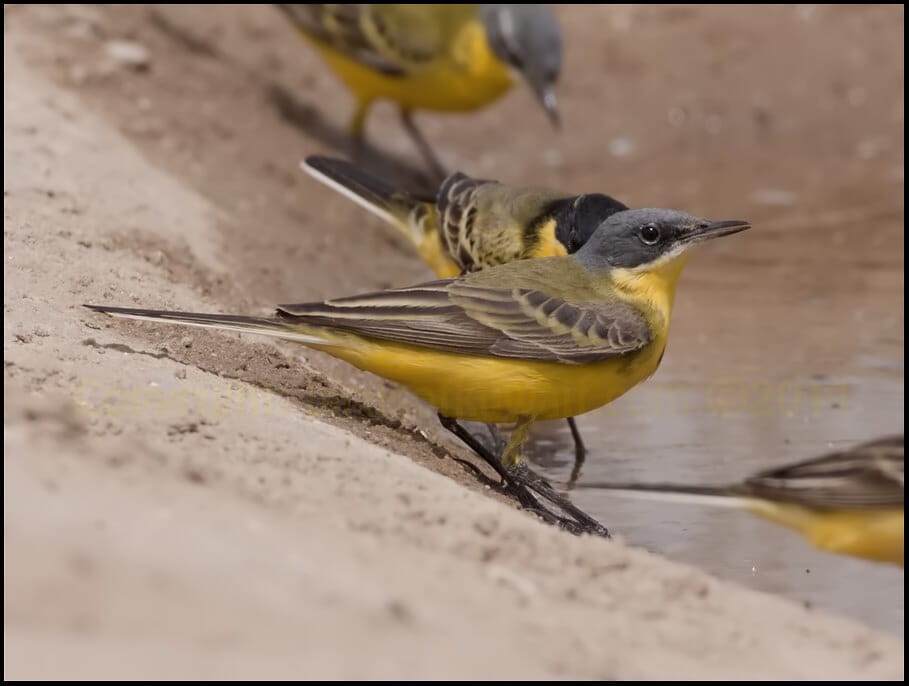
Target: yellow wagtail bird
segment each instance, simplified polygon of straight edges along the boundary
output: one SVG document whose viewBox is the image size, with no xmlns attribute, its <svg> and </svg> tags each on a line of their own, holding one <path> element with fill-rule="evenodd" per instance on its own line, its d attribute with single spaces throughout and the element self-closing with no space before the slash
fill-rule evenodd
<svg viewBox="0 0 909 686">
<path fill-rule="evenodd" d="M 903 531 L 904 509 L 904 436 L 895 436 L 877 440 L 843 451 L 755 474 L 738 484 L 723 487 L 600 483 L 584 484 L 584 488 L 603 489 L 626 495 L 742 508 L 771 521 L 799 532 L 818 548 L 829 552 L 903 565 L 904 554 Z"/>
<path fill-rule="evenodd" d="M 373 101 L 386 98 L 398 104 L 403 125 L 436 175 L 444 176 L 443 168 L 412 119 L 413 110 L 472 111 L 495 101 L 513 86 L 516 74 L 530 85 L 555 126 L 560 122 L 554 88 L 562 63 L 562 39 L 555 16 L 546 5 L 510 5 L 280 4 L 281 8 L 303 36 L 313 43 L 330 66 L 354 94 L 357 104 L 349 129 L 355 141 L 362 141 L 366 116 Z"/>
<path fill-rule="evenodd" d="M 609 403 L 654 373 L 666 347 L 675 288 L 689 248 L 703 241 L 748 229 L 747 221 L 709 221 L 664 208 L 621 211 L 605 219 L 581 249 L 572 255 L 517 261 L 450 279 L 368 294 L 313 303 L 279 306 L 273 318 L 132 309 L 93 305 L 91 309 L 119 316 L 263 334 L 294 341 L 328 353 L 355 366 L 401 384 L 437 409 L 443 425 L 470 446 L 501 475 L 507 488 L 527 508 L 575 532 L 607 533 L 603 527 L 572 505 L 519 462 L 521 448 L 534 421 L 575 416 Z M 507 444 L 497 459 L 458 423 L 458 419 L 492 423 L 516 423 Z M 541 508 L 531 490 L 574 517 L 569 521 Z"/>
<path fill-rule="evenodd" d="M 476 179 L 456 172 L 445 179 L 435 197 L 424 197 L 396 189 L 385 181 L 347 161 L 311 155 L 300 165 L 305 172 L 364 207 L 397 229 L 439 278 L 448 278 L 517 260 L 571 254 L 581 248 L 606 218 L 628 207 L 611 197 L 600 193 L 573 195 L 548 189 L 509 186 L 495 181 Z M 573 479 L 577 479 L 586 451 L 574 418 L 568 418 L 576 455 Z"/>
</svg>

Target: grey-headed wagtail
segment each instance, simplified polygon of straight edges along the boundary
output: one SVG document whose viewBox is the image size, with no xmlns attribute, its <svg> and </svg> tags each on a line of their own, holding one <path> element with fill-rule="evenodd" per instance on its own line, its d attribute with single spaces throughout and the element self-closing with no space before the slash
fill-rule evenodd
<svg viewBox="0 0 909 686">
<path fill-rule="evenodd" d="M 574 254 L 512 262 L 451 279 L 321 302 L 279 306 L 273 317 L 172 312 L 93 305 L 94 310 L 120 316 L 269 335 L 305 344 L 402 385 L 438 409 L 442 424 L 468 444 L 502 476 L 506 486 L 524 506 L 573 531 L 607 534 L 603 527 L 556 494 L 551 487 L 518 462 L 529 427 L 537 420 L 572 417 L 609 403 L 654 373 L 666 347 L 675 288 L 689 248 L 703 241 L 736 233 L 750 227 L 745 221 L 710 221 L 669 209 L 638 209 L 618 212 L 604 220 L 583 247 Z M 458 419 L 495 423 L 516 423 L 507 444 L 498 459 L 461 427 Z M 568 521 L 542 508 L 531 490 L 571 515 Z"/>
<path fill-rule="evenodd" d="M 349 129 L 355 141 L 361 140 L 368 111 L 374 100 L 385 99 L 397 102 L 404 126 L 433 170 L 442 177 L 441 166 L 411 117 L 414 110 L 467 111 L 478 109 L 496 100 L 513 86 L 516 74 L 529 84 L 555 126 L 559 122 L 555 88 L 562 62 L 562 39 L 555 16 L 547 5 L 511 5 L 323 4 L 280 4 L 281 8 L 297 28 L 316 48 L 356 98 L 356 107 Z"/>
<path fill-rule="evenodd" d="M 617 494 L 740 508 L 798 532 L 818 548 L 829 552 L 903 565 L 904 555 L 903 529 L 904 511 L 904 436 L 895 436 L 881 439 L 805 461 L 758 473 L 737 484 L 719 487 L 703 486 L 598 483 L 584 484 L 583 488 L 604 489 Z"/>
<path fill-rule="evenodd" d="M 441 279 L 517 260 L 571 254 L 583 246 L 602 222 L 614 213 L 629 209 L 611 196 L 597 193 L 572 195 L 549 189 L 511 186 L 495 181 L 476 179 L 461 173 L 453 173 L 445 179 L 434 197 L 425 197 L 397 189 L 378 177 L 347 161 L 311 155 L 301 165 L 305 172 L 354 201 L 396 228 Z M 579 475 L 586 451 L 575 418 L 567 418 L 575 446 L 575 463 L 572 480 Z"/>
</svg>

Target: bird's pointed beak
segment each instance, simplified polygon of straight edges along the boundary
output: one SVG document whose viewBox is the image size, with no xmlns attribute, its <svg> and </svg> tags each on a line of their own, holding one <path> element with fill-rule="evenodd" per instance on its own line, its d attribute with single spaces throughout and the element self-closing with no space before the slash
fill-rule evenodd
<svg viewBox="0 0 909 686">
<path fill-rule="evenodd" d="M 694 225 L 684 236 L 682 240 L 686 243 L 700 242 L 730 235 L 749 229 L 751 226 L 750 222 L 743 220 L 729 220 L 717 221 L 701 220 Z"/>
<path fill-rule="evenodd" d="M 551 86 L 543 89 L 541 97 L 541 101 L 546 112 L 553 126 L 557 130 L 561 128 L 561 122 L 560 113 L 558 107 L 558 101 L 554 90 Z"/>
<path fill-rule="evenodd" d="M 550 121 L 553 127 L 558 131 L 561 127 L 561 120 L 558 105 L 558 101 L 553 85 L 542 85 L 534 83 L 532 79 L 528 79 L 531 87 L 545 110 Z"/>
</svg>

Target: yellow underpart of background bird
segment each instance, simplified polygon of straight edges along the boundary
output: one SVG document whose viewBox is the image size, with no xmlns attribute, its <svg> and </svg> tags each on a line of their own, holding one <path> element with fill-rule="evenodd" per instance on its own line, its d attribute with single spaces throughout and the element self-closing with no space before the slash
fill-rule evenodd
<svg viewBox="0 0 909 686">
<path fill-rule="evenodd" d="M 526 229 L 516 220 L 500 227 L 497 236 L 486 237 L 485 253 L 479 253 L 471 256 L 484 267 L 504 263 L 513 259 L 530 259 L 568 255 L 567 249 L 556 237 L 556 220 L 549 219 L 536 229 L 533 242 L 528 245 Z M 419 214 L 412 212 L 404 216 L 394 216 L 391 222 L 413 246 L 419 256 L 439 278 L 452 278 L 463 273 L 462 267 L 452 259 L 449 249 L 444 243 L 439 228 L 439 215 L 434 203 L 422 203 Z"/>
<path fill-rule="evenodd" d="M 754 499 L 749 501 L 748 509 L 757 515 L 799 532 L 817 548 L 830 552 L 900 565 L 904 565 L 904 512 L 903 508 L 839 510 L 822 510 L 793 504 Z"/>
<path fill-rule="evenodd" d="M 461 274 L 460 267 L 452 260 L 442 245 L 441 238 L 437 230 L 428 230 L 415 246 L 418 256 L 431 268 L 439 279 L 453 278 Z"/>
<path fill-rule="evenodd" d="M 396 102 L 403 110 L 471 111 L 491 103 L 509 90 L 516 81 L 513 70 L 494 53 L 480 15 L 480 4 L 410 5 L 377 4 L 373 5 L 280 5 L 296 26 L 299 33 L 316 47 L 331 68 L 355 95 L 359 106 L 352 125 L 354 134 L 360 134 L 367 107 L 375 99 L 387 99 Z"/>
<path fill-rule="evenodd" d="M 452 260 L 448 251 L 444 246 L 437 227 L 437 216 L 433 207 L 422 237 L 415 246 L 418 255 L 434 272 L 440 278 L 452 278 L 462 273 L 460 266 Z M 524 250 L 519 246 L 502 246 L 503 251 L 509 251 L 512 247 L 522 252 L 521 259 L 533 259 L 545 257 L 568 255 L 566 247 L 558 241 L 555 234 L 556 226 L 555 220 L 550 219 L 539 230 L 537 238 L 530 250 Z M 516 229 L 515 238 L 519 235 Z"/>
<path fill-rule="evenodd" d="M 405 75 L 387 75 L 362 64 L 331 45 L 300 29 L 300 33 L 313 43 L 333 70 L 355 95 L 362 107 L 377 99 L 389 99 L 408 109 L 421 109 L 437 111 L 471 111 L 489 104 L 505 94 L 516 82 L 510 70 L 493 54 L 488 45 L 483 27 L 476 18 L 464 22 L 452 41 L 450 50 L 427 64 L 418 66 Z"/>
</svg>

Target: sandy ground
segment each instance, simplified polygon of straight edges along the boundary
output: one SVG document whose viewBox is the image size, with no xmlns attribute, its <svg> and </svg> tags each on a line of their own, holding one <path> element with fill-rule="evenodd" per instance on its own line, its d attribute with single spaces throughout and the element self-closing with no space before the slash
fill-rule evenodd
<svg viewBox="0 0 909 686">
<path fill-rule="evenodd" d="M 4 34 L 4 673 L 9 678 L 213 677 L 380 678 L 731 678 L 902 679 L 903 643 L 866 627 L 715 580 L 701 572 L 612 542 L 566 536 L 513 509 L 456 460 L 470 457 L 438 428 L 429 409 L 388 385 L 318 354 L 255 340 L 112 322 L 81 310 L 82 302 L 251 311 L 278 301 L 305 300 L 422 279 L 427 272 L 357 209 L 311 185 L 295 169 L 301 155 L 331 148 L 347 98 L 270 7 L 5 7 Z M 719 216 L 737 216 L 734 189 L 767 178 L 769 190 L 798 183 L 804 210 L 823 218 L 831 191 L 845 197 L 850 179 L 870 174 L 855 151 L 874 157 L 873 178 L 858 205 L 878 208 L 902 179 L 901 154 L 873 134 L 902 119 L 901 97 L 869 109 L 859 127 L 837 103 L 885 92 L 896 42 L 902 53 L 901 11 L 844 9 L 807 19 L 788 7 L 746 17 L 725 8 L 563 9 L 565 31 L 578 37 L 562 92 L 566 118 L 578 121 L 577 134 L 540 147 L 547 125 L 524 92 L 470 118 L 425 117 L 425 129 L 449 164 L 483 175 L 569 187 L 606 188 L 631 204 L 650 196 Z M 862 42 L 862 63 L 880 65 L 859 94 L 804 65 L 777 79 L 800 43 L 809 30 L 817 63 L 848 71 L 856 53 L 840 47 Z M 844 188 L 821 190 L 824 179 L 779 159 L 797 141 L 803 157 L 835 147 Z M 646 151 L 604 177 L 603 164 L 619 124 Z M 148 65 L 134 69 L 110 59 L 110 40 L 136 40 L 148 50 Z M 413 156 L 386 109 L 370 125 L 390 151 Z M 496 132 L 509 116 L 526 123 L 512 131 L 514 156 L 503 157 Z M 755 84 L 748 107 L 735 109 L 731 87 L 747 77 Z M 751 219 L 785 227 L 772 204 L 753 208 Z M 805 102 L 802 80 L 823 79 L 825 96 Z M 757 50 L 759 36 L 773 34 L 779 50 Z M 718 245 L 703 264 L 729 258 L 731 248 Z M 598 44 L 588 10 L 612 40 Z M 667 125 L 666 98 L 682 105 L 669 119 L 687 125 Z M 709 85 L 684 82 L 687 73 L 710 74 Z M 688 44 L 684 65 L 672 56 Z M 825 127 L 809 115 L 823 109 Z"/>
</svg>

